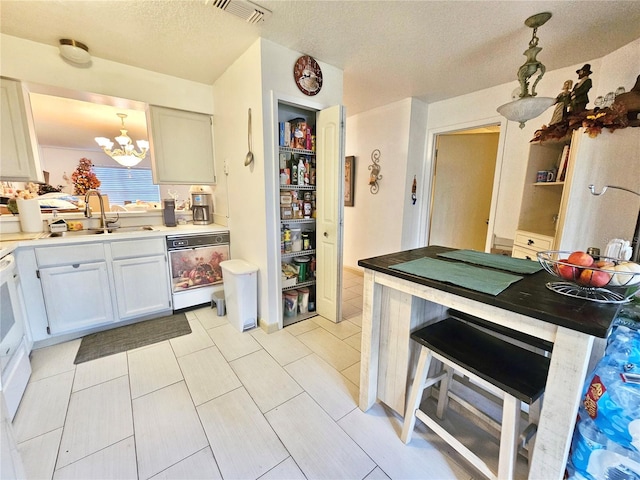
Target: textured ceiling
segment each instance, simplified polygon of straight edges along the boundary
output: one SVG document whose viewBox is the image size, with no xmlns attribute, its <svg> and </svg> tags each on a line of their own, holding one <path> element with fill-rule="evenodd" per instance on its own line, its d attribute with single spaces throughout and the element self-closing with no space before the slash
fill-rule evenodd
<svg viewBox="0 0 640 480">
<path fill-rule="evenodd" d="M 22 1 L 0 0 L 0 32 L 50 45 L 57 45 L 59 38 L 72 38 L 87 44 L 94 56 L 207 84 L 211 84 L 260 36 L 344 70 L 344 101 L 348 116 L 408 97 L 416 97 L 430 103 L 514 80 L 532 33 L 523 21 L 530 15 L 544 11 L 553 12 L 553 18 L 537 32 L 543 49 L 538 58 L 551 70 L 598 58 L 640 37 L 640 1 L 530 1 L 375 1 L 255 0 L 274 13 L 262 25 L 254 26 L 213 7 L 210 0 Z"/>
</svg>

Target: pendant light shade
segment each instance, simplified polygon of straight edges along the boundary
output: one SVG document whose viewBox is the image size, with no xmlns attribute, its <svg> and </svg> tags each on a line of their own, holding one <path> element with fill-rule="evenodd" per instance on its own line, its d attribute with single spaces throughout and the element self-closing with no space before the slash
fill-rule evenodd
<svg viewBox="0 0 640 480">
<path fill-rule="evenodd" d="M 537 28 L 541 26 L 551 18 L 552 14 L 548 12 L 543 12 L 530 17 L 525 21 L 525 25 L 533 29 L 532 38 L 529 43 L 529 47 L 524 53 L 527 59 L 525 63 L 518 70 L 518 80 L 520 84 L 518 99 L 498 107 L 497 111 L 509 120 L 519 122 L 520 128 L 524 128 L 525 122 L 540 115 L 551 106 L 555 103 L 555 99 L 548 97 L 537 97 L 536 87 L 546 70 L 545 66 L 536 59 L 542 48 L 538 46 Z M 529 91 L 530 83 L 530 79 L 537 74 L 537 76 Z"/>
</svg>

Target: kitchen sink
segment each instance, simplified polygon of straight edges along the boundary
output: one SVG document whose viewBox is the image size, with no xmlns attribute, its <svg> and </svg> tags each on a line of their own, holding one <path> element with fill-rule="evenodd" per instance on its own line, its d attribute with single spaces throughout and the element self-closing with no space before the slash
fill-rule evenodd
<svg viewBox="0 0 640 480">
<path fill-rule="evenodd" d="M 58 232 L 51 233 L 47 236 L 50 238 L 61 237 L 68 237 L 72 238 L 77 236 L 96 235 L 139 232 L 144 231 L 154 231 L 154 227 L 147 225 L 143 226 L 136 226 L 112 228 L 107 229 L 106 231 L 102 229 L 94 229 L 70 231 Z"/>
<path fill-rule="evenodd" d="M 146 225 L 142 226 L 138 226 L 122 227 L 112 228 L 108 229 L 108 233 L 126 233 L 142 231 L 153 231 L 155 230 L 152 226 Z"/>
</svg>

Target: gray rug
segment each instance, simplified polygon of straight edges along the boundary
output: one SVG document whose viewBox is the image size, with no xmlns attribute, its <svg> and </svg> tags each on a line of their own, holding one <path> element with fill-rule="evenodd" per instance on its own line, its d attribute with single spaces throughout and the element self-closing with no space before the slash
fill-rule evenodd
<svg viewBox="0 0 640 480">
<path fill-rule="evenodd" d="M 191 333 L 191 329 L 184 313 L 177 314 L 145 321 L 84 336 L 73 364 L 77 364 L 136 348 L 148 345 Z"/>
</svg>

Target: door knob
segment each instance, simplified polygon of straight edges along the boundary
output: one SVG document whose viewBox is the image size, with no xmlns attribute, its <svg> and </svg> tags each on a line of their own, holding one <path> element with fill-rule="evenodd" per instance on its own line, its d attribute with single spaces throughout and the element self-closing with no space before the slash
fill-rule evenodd
<svg viewBox="0 0 640 480">
<path fill-rule="evenodd" d="M 325 233 L 323 234 L 326 239 L 328 237 L 328 233 L 327 232 L 323 232 Z"/>
</svg>

